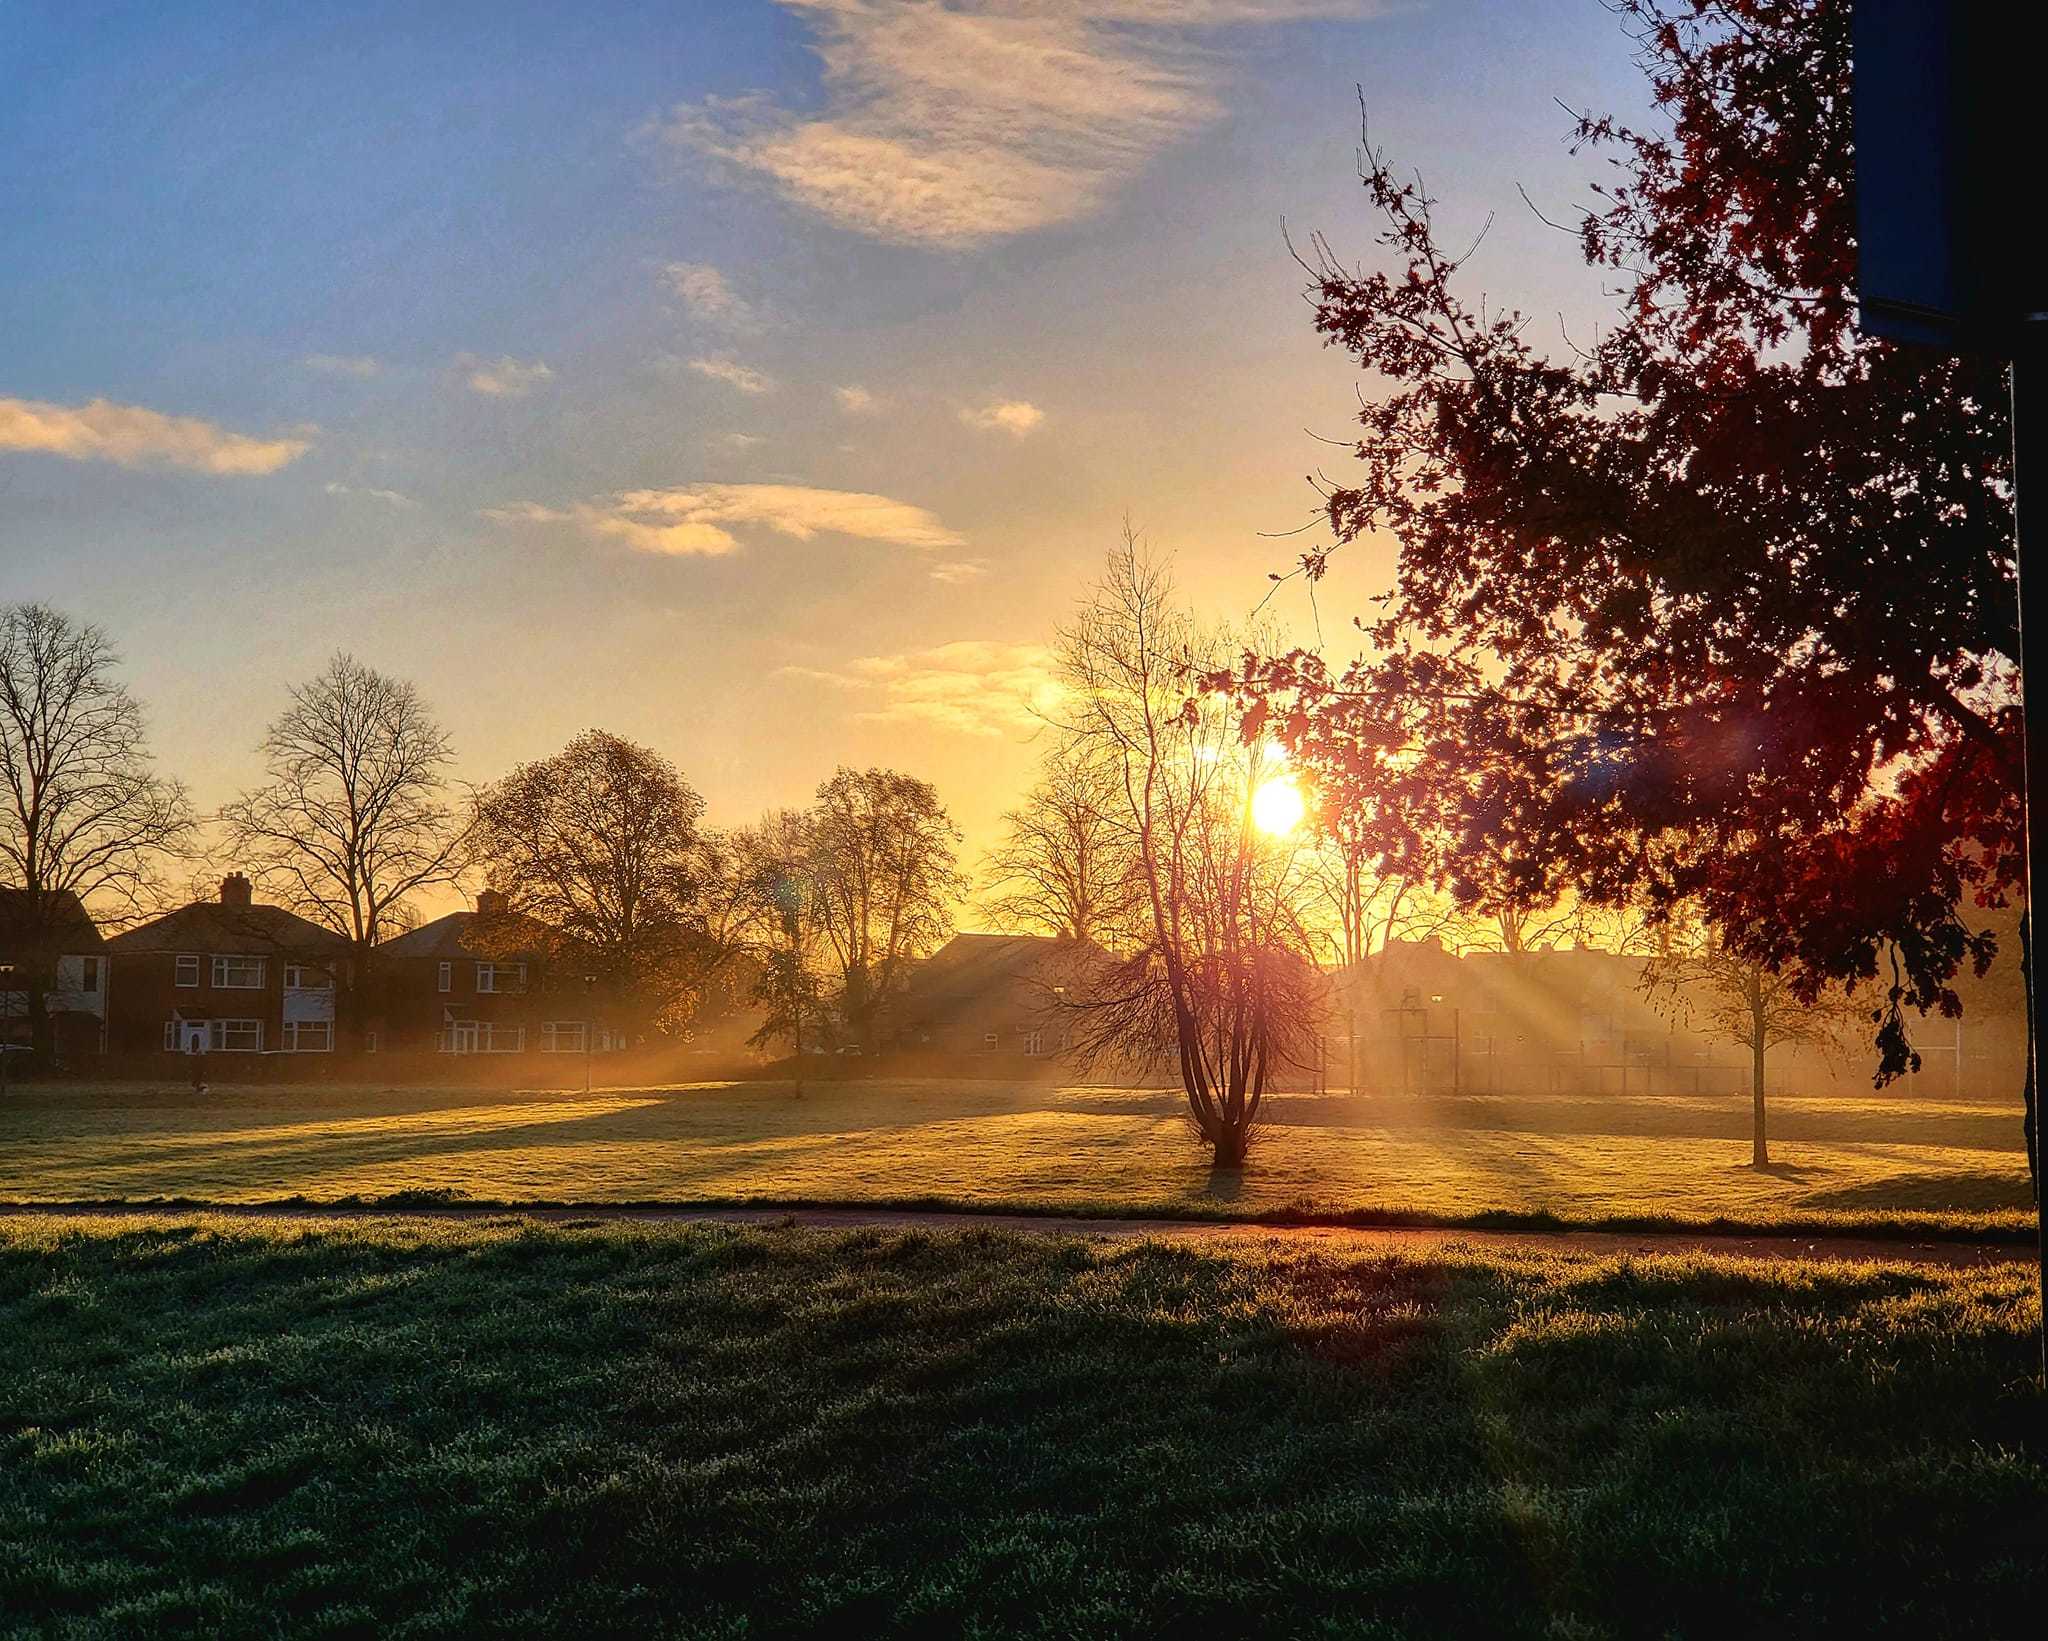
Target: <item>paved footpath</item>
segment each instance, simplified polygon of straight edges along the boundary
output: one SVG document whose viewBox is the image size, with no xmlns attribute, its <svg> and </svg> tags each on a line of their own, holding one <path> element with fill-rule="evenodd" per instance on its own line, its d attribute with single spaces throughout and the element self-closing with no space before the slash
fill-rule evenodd
<svg viewBox="0 0 2048 1641">
<path fill-rule="evenodd" d="M 1518 1231 L 1425 1227 L 1352 1227 L 912 1210 L 889 1208 L 586 1206 L 513 1208 L 476 1205 L 327 1207 L 293 1204 L 51 1206 L 0 1204 L 0 1218 L 92 1216 L 187 1219 L 204 1215 L 252 1219 L 363 1220 L 524 1218 L 557 1225 L 626 1222 L 806 1227 L 841 1230 L 883 1228 L 959 1232 L 990 1230 L 1008 1233 L 1205 1242 L 1250 1240 L 1358 1259 L 1395 1251 L 1427 1252 L 1458 1247 L 1592 1255 L 1700 1253 L 1746 1259 L 1840 1260 L 1961 1266 L 2034 1263 L 2039 1255 L 2033 1243 L 1815 1235 L 1751 1236 L 1686 1232 Z"/>
</svg>

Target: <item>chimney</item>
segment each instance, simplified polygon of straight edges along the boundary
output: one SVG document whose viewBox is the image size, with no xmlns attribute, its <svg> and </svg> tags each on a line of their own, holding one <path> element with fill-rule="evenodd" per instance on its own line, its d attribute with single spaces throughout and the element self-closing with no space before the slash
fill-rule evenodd
<svg viewBox="0 0 2048 1641">
<path fill-rule="evenodd" d="M 232 907 L 247 907 L 251 905 L 252 893 L 250 880 L 241 872 L 234 872 L 224 877 L 220 884 L 219 901 L 221 905 Z"/>
<path fill-rule="evenodd" d="M 505 916 L 509 910 L 509 898 L 503 891 L 485 888 L 478 893 L 476 899 L 476 910 L 478 915 L 488 918 Z"/>
</svg>

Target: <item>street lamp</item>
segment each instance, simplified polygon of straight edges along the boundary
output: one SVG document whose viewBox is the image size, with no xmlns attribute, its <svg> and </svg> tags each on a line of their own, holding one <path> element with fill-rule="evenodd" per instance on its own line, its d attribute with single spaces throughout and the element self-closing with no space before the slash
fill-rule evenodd
<svg viewBox="0 0 2048 1641">
<path fill-rule="evenodd" d="M 585 1018 L 583 1022 L 584 1046 L 585 1091 L 586 1097 L 591 1091 L 591 1060 L 593 1029 L 591 1002 L 594 997 L 594 989 L 598 977 L 591 973 L 585 973 L 582 978 L 586 988 L 586 999 Z"/>
</svg>

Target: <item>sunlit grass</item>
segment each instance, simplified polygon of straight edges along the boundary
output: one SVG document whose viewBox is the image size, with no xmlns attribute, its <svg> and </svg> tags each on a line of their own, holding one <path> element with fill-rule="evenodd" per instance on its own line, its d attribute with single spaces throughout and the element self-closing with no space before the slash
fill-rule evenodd
<svg viewBox="0 0 2048 1641">
<path fill-rule="evenodd" d="M 743 1083 L 577 1092 L 223 1086 L 200 1098 L 183 1088 L 73 1085 L 18 1091 L 0 1113 L 0 1200 L 81 1201 L 167 1197 L 240 1203 L 296 1196 L 321 1201 L 431 1189 L 488 1201 L 926 1201 L 1139 1213 L 1400 1212 L 1452 1218 L 1497 1210 L 1585 1221 L 1655 1217 L 1787 1225 L 1870 1224 L 1890 1219 L 2014 1230 L 2029 1218 L 2017 1109 L 1898 1097 L 1777 1099 L 1771 1172 L 1748 1169 L 1746 1102 L 1675 1097 L 1278 1097 L 1242 1176 L 1215 1176 L 1167 1091 L 968 1082 L 864 1081 L 815 1084 L 798 1099 L 787 1084 Z"/>
<path fill-rule="evenodd" d="M 2034 1524 L 2048 1500 L 2029 1270 L 1442 1252 L 1353 1263 L 1255 1244 L 1095 1244 L 1059 1237 L 471 1222 L 155 1219 L 0 1220 L 0 1630 L 23 1635 L 563 1634 L 1088 1636 L 2022 1634 L 2044 1590 Z"/>
</svg>

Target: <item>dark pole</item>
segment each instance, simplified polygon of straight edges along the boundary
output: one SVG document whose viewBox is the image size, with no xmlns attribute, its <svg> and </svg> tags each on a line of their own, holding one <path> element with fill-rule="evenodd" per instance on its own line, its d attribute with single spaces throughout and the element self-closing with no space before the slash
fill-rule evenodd
<svg viewBox="0 0 2048 1641">
<path fill-rule="evenodd" d="M 2048 824 L 2037 824 L 2034 798 L 2048 799 L 2048 530 L 2042 505 L 2026 506 L 2022 489 L 2022 473 L 2048 471 L 2037 465 L 2048 453 L 2048 321 L 2032 316 L 2022 327 L 2011 365 L 2013 468 L 2027 828 L 2027 896 L 2029 945 L 2038 938 L 2039 926 L 2033 918 L 2037 887 L 2048 887 Z M 2040 1187 L 2040 1048 L 2044 1035 L 2043 984 L 2038 954 L 2030 950 L 2027 964 L 2030 1152 L 2037 1211 L 2037 1250 L 2045 1319 L 2041 1337 L 2043 1382 L 2048 1384 L 2048 1195 Z"/>
</svg>

